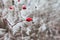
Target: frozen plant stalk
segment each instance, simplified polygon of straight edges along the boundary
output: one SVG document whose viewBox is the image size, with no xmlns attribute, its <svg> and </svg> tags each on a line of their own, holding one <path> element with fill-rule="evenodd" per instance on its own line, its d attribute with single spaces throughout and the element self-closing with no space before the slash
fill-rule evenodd
<svg viewBox="0 0 60 40">
<path fill-rule="evenodd" d="M 30 40 L 33 39 L 33 40 L 36 40 L 39 39 L 41 40 L 46 37 L 44 36 L 45 34 L 44 34 L 44 31 L 46 33 L 46 29 L 47 29 L 47 27 L 52 30 L 54 27 L 58 27 L 59 28 L 59 26 L 60 24 L 59 23 L 60 21 L 59 20 L 60 20 L 60 12 L 59 11 L 60 11 L 60 5 L 59 4 L 60 4 L 60 0 L 20 0 L 20 2 L 18 2 L 18 0 L 0 0 L 0 28 L 2 28 L 0 29 L 0 35 L 3 35 L 4 36 L 4 40 L 11 40 L 10 35 L 9 35 L 9 32 L 12 32 L 10 34 L 17 39 L 16 40 L 18 40 L 19 37 L 22 37 L 23 38 L 22 40 L 24 39 L 24 37 L 26 37 L 29 36 L 31 39 Z M 32 20 L 31 21 L 26 21 L 26 18 L 30 17 L 29 18 L 32 18 Z M 12 6 L 14 7 L 12 11 L 12 8 L 8 8 Z M 7 32 L 3 30 L 7 30 L 7 29 L 10 29 Z M 14 1 L 14 5 L 12 4 L 12 1 Z M 39 32 L 42 32 L 42 34 L 38 34 Z M 43 35 L 43 37 L 41 38 L 41 35 Z M 9 38 L 6 36 L 9 35 Z M 25 5 L 24 8 L 22 6 Z M 30 36 L 34 34 L 34 36 Z M 19 35 L 16 35 L 18 33 Z M 5 18 L 6 20 L 4 20 Z M 43 20 L 42 22 L 41 20 Z M 3 27 L 5 27 L 4 29 Z M 51 28 L 52 27 L 52 29 Z M 36 36 L 36 35 L 38 35 Z M 47 39 L 47 40 L 49 40 Z M 29 19 L 28 19 L 29 20 Z M 57 25 L 58 24 L 58 25 Z M 58 30 L 58 29 L 57 29 Z M 47 30 L 48 31 L 48 30 Z M 4 35 L 3 34 L 4 34 Z M 21 39 L 21 38 L 20 38 Z M 29 40 L 29 39 L 28 39 Z M 45 40 L 45 39 L 44 40 Z"/>
</svg>

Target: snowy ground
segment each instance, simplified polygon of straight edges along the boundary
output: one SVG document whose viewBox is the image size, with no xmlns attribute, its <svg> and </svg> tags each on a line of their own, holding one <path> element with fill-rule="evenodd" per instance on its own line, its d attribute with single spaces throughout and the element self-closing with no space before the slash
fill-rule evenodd
<svg viewBox="0 0 60 40">
<path fill-rule="evenodd" d="M 60 40 L 60 0 L 14 0 L 14 4 L 12 1 L 13 0 L 0 0 L 0 40 Z M 31 18 L 30 19 L 26 20 L 27 18 Z M 23 8 L 24 7 L 26 8 Z M 29 21 L 30 20 L 32 21 Z"/>
</svg>

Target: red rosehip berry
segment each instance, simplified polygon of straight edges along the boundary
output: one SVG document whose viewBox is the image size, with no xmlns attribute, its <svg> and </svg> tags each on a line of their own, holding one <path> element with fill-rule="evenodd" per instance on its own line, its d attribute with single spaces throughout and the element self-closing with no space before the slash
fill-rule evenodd
<svg viewBox="0 0 60 40">
<path fill-rule="evenodd" d="M 28 17 L 30 18 L 26 18 L 26 21 L 30 22 L 31 20 L 32 22 L 32 18 Z"/>
<path fill-rule="evenodd" d="M 11 9 L 11 10 L 15 8 L 12 6 L 10 6 L 9 9 Z"/>
<path fill-rule="evenodd" d="M 23 9 L 25 10 L 26 9 L 26 5 L 23 5 L 22 8 Z"/>
<path fill-rule="evenodd" d="M 20 0 L 17 1 L 20 2 Z"/>
</svg>

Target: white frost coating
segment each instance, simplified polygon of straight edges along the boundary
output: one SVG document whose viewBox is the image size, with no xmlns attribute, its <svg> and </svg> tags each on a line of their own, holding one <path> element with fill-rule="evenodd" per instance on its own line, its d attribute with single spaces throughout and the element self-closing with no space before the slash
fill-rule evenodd
<svg viewBox="0 0 60 40">
<path fill-rule="evenodd" d="M 3 4 L 4 2 L 5 6 L 8 0 L 3 0 Z"/>
<path fill-rule="evenodd" d="M 21 10 L 21 15 L 25 20 L 27 16 L 27 14 L 26 10 Z"/>
<path fill-rule="evenodd" d="M 12 25 L 14 25 L 15 24 L 15 20 L 17 19 L 17 16 L 16 16 L 17 14 L 14 15 L 13 11 L 10 10 L 8 13 L 7 20 L 8 20 L 8 22 Z M 13 15 L 14 15 L 14 16 Z"/>
<path fill-rule="evenodd" d="M 6 7 L 2 12 L 3 13 L 2 16 L 6 16 L 8 10 L 7 9 Z"/>
<path fill-rule="evenodd" d="M 0 29 L 0 36 L 3 36 L 4 35 L 6 30 L 1 28 Z"/>
<path fill-rule="evenodd" d="M 43 24 L 42 25 L 39 29 L 39 31 L 44 32 L 46 30 L 46 26 L 47 25 Z"/>
<path fill-rule="evenodd" d="M 0 31 L 6 31 L 6 29 L 4 29 L 0 28 Z"/>
<path fill-rule="evenodd" d="M 23 23 L 27 25 L 27 26 L 31 26 L 32 24 L 32 22 L 23 21 Z"/>
<path fill-rule="evenodd" d="M 25 2 L 25 0 L 20 0 L 20 4 L 24 4 Z"/>
<path fill-rule="evenodd" d="M 8 18 L 7 17 L 8 22 L 12 25 L 16 24 L 13 22 L 15 21 L 11 21 L 14 20 L 10 18 L 11 16 Z"/>
<path fill-rule="evenodd" d="M 33 20 L 34 24 L 37 24 L 39 18 L 37 17 L 33 17 Z"/>
<path fill-rule="evenodd" d="M 19 0 L 14 0 L 16 6 L 17 5 L 26 3 L 25 0 L 20 0 L 20 2 L 17 1 Z"/>
<path fill-rule="evenodd" d="M 20 27 L 23 27 L 23 23 L 21 22 L 22 23 L 17 23 L 14 27 L 13 25 L 12 32 L 13 30 L 13 35 L 20 30 L 21 30 Z"/>
<path fill-rule="evenodd" d="M 2 36 L 6 33 L 1 31 L 0 31 L 0 37 L 2 34 Z"/>
<path fill-rule="evenodd" d="M 2 9 L 0 9 L 0 12 L 2 12 Z"/>
<path fill-rule="evenodd" d="M 27 32 L 26 32 L 29 36 L 29 32 L 32 30 L 28 28 L 27 27 Z"/>
<path fill-rule="evenodd" d="M 9 40 L 9 36 L 7 32 L 4 36 L 4 40 Z"/>
</svg>

